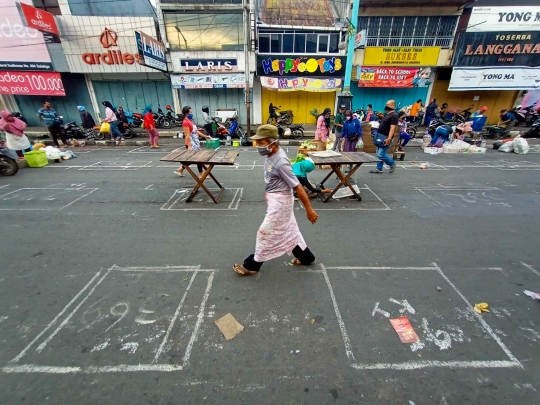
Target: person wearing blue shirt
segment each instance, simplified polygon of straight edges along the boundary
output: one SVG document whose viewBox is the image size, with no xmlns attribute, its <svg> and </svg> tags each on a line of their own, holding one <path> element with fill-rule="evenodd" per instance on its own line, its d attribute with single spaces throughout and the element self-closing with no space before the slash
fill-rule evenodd
<svg viewBox="0 0 540 405">
<path fill-rule="evenodd" d="M 512 130 L 515 125 L 515 118 L 514 114 L 506 109 L 504 109 L 500 111 L 500 118 L 501 118 L 498 124 L 498 126 L 500 126 L 504 128 L 508 131 Z"/>
<path fill-rule="evenodd" d="M 47 127 L 50 134 L 56 147 L 60 149 L 58 138 L 62 140 L 64 148 L 68 146 L 68 142 L 65 136 L 63 129 L 61 125 L 62 121 L 54 109 L 51 108 L 50 102 L 44 100 L 43 107 L 38 112 L 39 119 Z"/>
</svg>

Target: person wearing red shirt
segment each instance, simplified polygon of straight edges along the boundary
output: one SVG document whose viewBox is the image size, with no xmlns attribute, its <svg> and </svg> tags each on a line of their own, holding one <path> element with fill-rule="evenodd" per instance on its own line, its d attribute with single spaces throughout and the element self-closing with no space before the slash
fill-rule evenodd
<svg viewBox="0 0 540 405">
<path fill-rule="evenodd" d="M 151 108 L 146 114 L 145 114 L 143 118 L 144 126 L 147 131 L 149 138 L 150 148 L 159 148 L 158 142 L 159 138 L 159 133 L 156 128 L 156 125 Z"/>
</svg>

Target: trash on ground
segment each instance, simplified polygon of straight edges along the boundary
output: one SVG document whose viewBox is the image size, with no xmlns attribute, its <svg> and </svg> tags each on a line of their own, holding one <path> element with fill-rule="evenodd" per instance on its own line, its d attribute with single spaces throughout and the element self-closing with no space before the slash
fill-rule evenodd
<svg viewBox="0 0 540 405">
<path fill-rule="evenodd" d="M 336 192 L 332 198 L 335 199 L 347 198 L 348 197 L 353 196 L 353 192 L 349 189 L 351 188 L 345 187 L 347 188 L 342 188 Z M 360 194 L 360 191 L 357 185 L 352 186 L 356 193 Z"/>
<path fill-rule="evenodd" d="M 406 315 L 401 317 L 396 319 L 390 319 L 391 323 L 399 337 L 402 343 L 413 343 L 418 342 L 419 339 L 418 336 L 412 327 Z"/>
<path fill-rule="evenodd" d="M 481 314 L 483 312 L 490 312 L 488 309 L 488 304 L 486 303 L 478 303 L 474 305 L 474 309 L 476 312 Z"/>
<path fill-rule="evenodd" d="M 423 163 L 418 166 L 422 169 L 426 169 L 429 165 L 428 163 Z"/>
<path fill-rule="evenodd" d="M 437 291 L 441 291 L 443 289 L 439 286 L 436 287 Z"/>
<path fill-rule="evenodd" d="M 539 300 L 540 300 L 540 294 L 538 293 L 533 292 L 528 290 L 523 290 L 524 294 L 534 299 Z"/>
<path fill-rule="evenodd" d="M 296 353 L 296 354 L 300 353 L 300 350 L 294 350 L 296 351 L 291 350 L 290 353 L 292 354 Z"/>
<path fill-rule="evenodd" d="M 233 317 L 231 313 L 229 313 L 215 321 L 216 326 L 218 327 L 224 336 L 227 340 L 231 340 L 241 332 L 244 330 L 244 326 L 243 326 Z"/>
</svg>

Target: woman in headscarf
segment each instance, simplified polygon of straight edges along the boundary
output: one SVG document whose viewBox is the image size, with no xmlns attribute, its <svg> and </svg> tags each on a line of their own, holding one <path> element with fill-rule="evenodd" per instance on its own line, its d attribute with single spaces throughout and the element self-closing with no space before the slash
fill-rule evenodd
<svg viewBox="0 0 540 405">
<path fill-rule="evenodd" d="M 209 136 L 213 137 L 213 129 L 212 127 L 213 121 L 210 115 L 210 108 L 207 104 L 202 107 L 203 114 L 201 115 L 203 116 L 204 128 L 206 132 Z"/>
<path fill-rule="evenodd" d="M 86 110 L 85 106 L 77 106 L 78 109 L 80 113 L 81 123 L 82 127 L 85 129 L 91 129 L 96 125 L 94 120 L 91 114 L 87 111 Z"/>
<path fill-rule="evenodd" d="M 108 101 L 103 101 L 102 103 L 105 107 L 105 120 L 110 123 L 111 135 L 111 141 L 116 141 L 117 145 L 124 140 L 123 136 L 119 129 L 120 122 L 117 117 L 115 107 Z"/>
<path fill-rule="evenodd" d="M 152 107 L 151 104 L 146 104 L 142 114 L 143 116 L 144 117 L 150 110 L 151 112 Z"/>
<path fill-rule="evenodd" d="M 24 158 L 23 152 L 30 151 L 30 143 L 24 132 L 26 125 L 22 120 L 14 117 L 10 111 L 6 110 L 2 110 L 0 113 L 1 118 L 0 121 L 0 129 L 6 132 L 6 143 L 8 149 L 15 150 L 20 158 Z"/>
<path fill-rule="evenodd" d="M 122 106 L 118 106 L 117 109 L 117 118 L 118 118 L 120 122 L 119 125 L 119 129 L 122 134 L 125 135 L 125 126 L 129 123 L 124 110 Z M 144 115 L 143 118 L 144 120 Z"/>
<path fill-rule="evenodd" d="M 317 150 L 321 151 L 325 150 L 325 145 L 327 141 L 329 133 L 330 124 L 330 120 L 331 108 L 325 108 L 318 118 L 317 121 L 317 128 L 314 140 L 317 141 Z"/>
</svg>

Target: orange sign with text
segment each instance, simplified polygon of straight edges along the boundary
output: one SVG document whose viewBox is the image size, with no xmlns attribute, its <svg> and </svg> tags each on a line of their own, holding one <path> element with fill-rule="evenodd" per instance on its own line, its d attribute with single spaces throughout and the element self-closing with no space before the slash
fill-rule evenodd
<svg viewBox="0 0 540 405">
<path fill-rule="evenodd" d="M 86 53 L 82 54 L 82 58 L 85 63 L 90 65 L 101 64 L 101 63 L 109 65 L 122 64 L 126 64 L 130 65 L 134 63 L 139 63 L 139 57 L 138 53 L 125 53 L 119 50 L 109 50 L 105 53 Z M 99 38 L 101 44 L 105 49 L 118 46 L 117 44 L 118 34 L 111 29 L 105 28 Z"/>
</svg>

